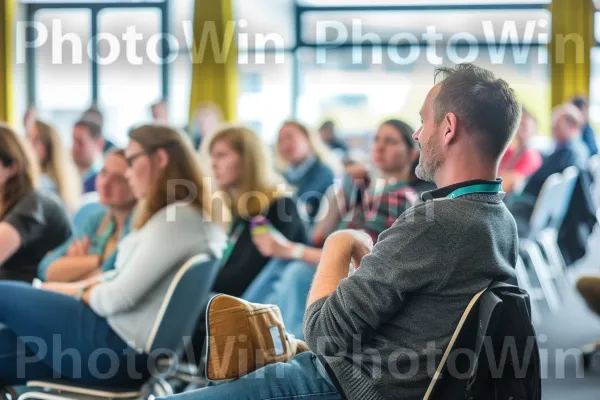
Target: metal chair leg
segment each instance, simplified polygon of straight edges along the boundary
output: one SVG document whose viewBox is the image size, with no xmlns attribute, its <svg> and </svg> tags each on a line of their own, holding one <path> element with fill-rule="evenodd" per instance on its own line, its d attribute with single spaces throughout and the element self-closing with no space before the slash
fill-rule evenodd
<svg viewBox="0 0 600 400">
<path fill-rule="evenodd" d="M 521 245 L 524 252 L 528 255 L 537 277 L 549 308 L 554 313 L 558 311 L 560 307 L 560 300 L 557 292 L 554 287 L 552 275 L 538 245 L 530 240 L 522 240 Z"/>
<path fill-rule="evenodd" d="M 559 248 L 556 231 L 546 230 L 539 235 L 539 242 L 543 249 L 548 259 L 548 262 L 551 270 L 552 276 L 557 283 L 557 287 L 559 285 L 558 281 L 560 281 L 560 285 L 565 289 L 571 286 L 568 280 L 566 272 L 566 263 Z"/>
</svg>

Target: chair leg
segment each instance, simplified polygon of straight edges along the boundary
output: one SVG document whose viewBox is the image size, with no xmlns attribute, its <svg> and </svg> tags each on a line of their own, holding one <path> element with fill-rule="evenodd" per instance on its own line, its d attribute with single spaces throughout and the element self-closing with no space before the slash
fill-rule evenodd
<svg viewBox="0 0 600 400">
<path fill-rule="evenodd" d="M 519 255 L 516 266 L 516 273 L 519 285 L 523 289 L 530 295 L 531 303 L 532 320 L 535 325 L 541 322 L 541 314 L 537 304 L 538 296 L 534 296 L 536 289 L 531 284 L 527 270 L 526 270 L 524 262 Z"/>
<path fill-rule="evenodd" d="M 528 255 L 535 272 L 538 279 L 546 301 L 550 310 L 554 313 L 558 311 L 560 307 L 560 301 L 556 290 L 554 287 L 552 276 L 549 270 L 548 264 L 545 261 L 540 249 L 536 243 L 525 239 L 522 243 L 522 248 Z"/>
<path fill-rule="evenodd" d="M 568 280 L 566 272 L 566 263 L 559 248 L 557 240 L 557 236 L 555 231 L 545 231 L 540 234 L 539 239 L 540 244 L 543 248 L 547 256 L 550 268 L 551 268 L 553 278 L 557 281 L 557 286 L 559 280 L 564 289 L 571 286 Z"/>
</svg>

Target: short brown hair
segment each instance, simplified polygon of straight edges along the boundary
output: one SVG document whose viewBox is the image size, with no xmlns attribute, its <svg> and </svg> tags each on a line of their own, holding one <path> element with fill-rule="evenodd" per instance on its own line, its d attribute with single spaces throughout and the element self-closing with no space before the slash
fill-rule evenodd
<svg viewBox="0 0 600 400">
<path fill-rule="evenodd" d="M 497 78 L 492 72 L 468 63 L 464 63 L 451 68 L 445 67 L 436 69 L 435 76 L 436 84 L 441 77 L 441 87 L 434 104 L 436 123 L 440 123 L 447 113 L 454 113 L 469 134 L 477 135 L 477 144 L 482 153 L 490 157 L 498 158 L 503 154 L 513 137 L 520 120 L 521 108 L 513 91 L 505 80 Z"/>
</svg>

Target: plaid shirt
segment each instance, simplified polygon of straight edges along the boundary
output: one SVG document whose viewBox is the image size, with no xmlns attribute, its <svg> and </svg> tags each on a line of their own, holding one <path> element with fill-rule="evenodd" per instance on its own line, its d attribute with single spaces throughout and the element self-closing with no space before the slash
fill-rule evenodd
<svg viewBox="0 0 600 400">
<path fill-rule="evenodd" d="M 418 199 L 417 193 L 405 181 L 385 186 L 380 182 L 373 183 L 367 186 L 364 182 L 354 182 L 347 176 L 343 183 L 344 197 L 349 211 L 339 224 L 338 229 L 347 229 L 362 230 L 369 234 L 375 244 L 381 233 L 391 227 L 401 214 L 414 205 Z"/>
</svg>

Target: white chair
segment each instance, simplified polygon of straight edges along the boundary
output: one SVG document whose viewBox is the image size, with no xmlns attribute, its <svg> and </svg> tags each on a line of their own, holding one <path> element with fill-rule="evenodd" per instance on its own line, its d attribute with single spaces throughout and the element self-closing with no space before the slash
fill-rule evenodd
<svg viewBox="0 0 600 400">
<path fill-rule="evenodd" d="M 556 200 L 553 207 L 553 211 L 550 222 L 547 227 L 538 234 L 537 239 L 545 254 L 550 268 L 552 278 L 558 283 L 560 281 L 564 289 L 570 288 L 566 273 L 566 264 L 558 243 L 558 235 L 571 201 L 574 189 L 578 180 L 579 172 L 576 167 L 569 167 L 563 172 L 562 176 L 563 180 L 561 184 L 563 192 Z"/>
<path fill-rule="evenodd" d="M 174 394 L 170 384 L 166 380 L 175 376 L 179 361 L 188 345 L 195 330 L 200 316 L 205 309 L 210 297 L 210 290 L 216 277 L 220 263 L 219 260 L 212 260 L 206 255 L 199 255 L 191 259 L 183 265 L 173 279 L 155 321 L 148 341 L 144 349 L 147 354 L 151 354 L 156 351 L 164 355 L 166 351 L 170 353 L 169 357 L 154 361 L 159 374 L 153 377 L 147 382 L 139 382 L 139 386 L 129 389 L 105 387 L 93 387 L 62 381 L 31 381 L 26 384 L 28 388 L 41 391 L 31 391 L 20 395 L 19 400 L 39 399 L 44 400 L 87 399 L 144 399 L 170 396 Z"/>
<path fill-rule="evenodd" d="M 556 239 L 561 225 L 570 202 L 578 175 L 578 171 L 574 167 L 566 170 L 562 173 L 553 174 L 546 180 L 536 202 L 530 221 L 530 229 L 529 236 L 520 240 L 521 252 L 527 256 L 534 271 L 540 285 L 539 291 L 534 290 L 531 294 L 531 301 L 545 300 L 550 310 L 554 312 L 559 310 L 561 302 L 558 292 L 558 288 L 555 284 L 558 279 L 564 278 L 564 260 L 560 263 L 559 256 L 562 260 Z M 548 258 L 544 257 L 543 248 Z"/>
</svg>

